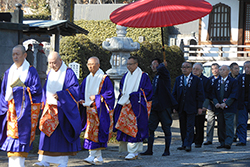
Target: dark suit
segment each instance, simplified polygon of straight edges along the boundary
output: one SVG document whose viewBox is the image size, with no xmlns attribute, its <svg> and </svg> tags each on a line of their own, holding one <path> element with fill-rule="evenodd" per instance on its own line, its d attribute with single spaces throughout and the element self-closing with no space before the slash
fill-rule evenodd
<svg viewBox="0 0 250 167">
<path fill-rule="evenodd" d="M 227 106 L 226 108 L 222 110 L 221 108 L 215 108 L 215 114 L 217 115 L 218 123 L 218 135 L 221 146 L 227 145 L 231 146 L 233 142 L 234 132 L 234 118 L 235 114 L 237 111 L 237 107 L 238 91 L 238 81 L 228 76 L 223 85 L 221 82 L 221 75 L 215 82 L 213 93 L 213 99 L 214 105 L 223 103 L 224 100 Z"/>
<path fill-rule="evenodd" d="M 247 86 L 246 79 L 247 77 L 248 79 L 249 75 L 243 74 L 239 76 L 238 77 L 239 90 L 238 106 L 238 116 L 236 133 L 239 139 L 239 142 L 242 143 L 246 144 L 247 134 L 247 126 L 248 116 L 248 112 L 250 109 L 250 85 L 248 85 L 248 92 L 246 95 L 246 90 Z"/>
<path fill-rule="evenodd" d="M 186 86 L 184 84 L 184 75 L 182 75 L 176 78 L 172 94 L 174 96 L 178 103 L 178 107 L 176 108 L 179 114 L 180 128 L 181 135 L 182 139 L 182 146 L 185 147 L 191 147 L 192 141 L 193 143 L 194 131 L 195 117 L 198 113 L 198 109 L 201 108 L 205 97 L 204 98 L 204 93 L 202 81 L 198 77 L 191 74 L 189 78 L 189 80 Z"/>
<path fill-rule="evenodd" d="M 148 145 L 153 144 L 154 136 L 154 132 L 158 126 L 159 122 L 161 122 L 162 128 L 164 132 L 165 136 L 165 152 L 169 152 L 169 148 L 171 141 L 171 128 L 172 123 L 171 108 L 177 104 L 176 100 L 174 98 L 171 93 L 171 83 L 169 71 L 168 71 L 163 63 L 161 63 L 157 68 L 157 73 L 154 78 L 153 81 L 153 91 L 152 106 L 150 115 L 149 120 L 149 131 L 150 135 L 148 141 Z M 153 150 L 148 150 L 151 151 Z"/>
<path fill-rule="evenodd" d="M 195 120 L 195 130 L 194 143 L 197 145 L 202 145 L 202 144 L 204 140 L 204 130 L 205 116 L 205 112 L 204 112 L 200 115 L 196 115 Z M 203 84 L 203 87 L 205 95 L 205 100 L 203 104 L 203 107 L 208 108 L 209 102 L 209 85 L 210 87 L 209 79 L 202 74 L 201 74 L 200 78 Z"/>
</svg>

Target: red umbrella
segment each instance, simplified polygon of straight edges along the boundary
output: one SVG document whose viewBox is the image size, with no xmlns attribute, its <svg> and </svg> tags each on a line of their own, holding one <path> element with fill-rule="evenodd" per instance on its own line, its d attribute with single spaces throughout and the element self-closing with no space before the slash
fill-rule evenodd
<svg viewBox="0 0 250 167">
<path fill-rule="evenodd" d="M 110 20 L 118 25 L 125 26 L 125 27 L 146 28 L 161 27 L 162 40 L 164 59 L 165 62 L 165 54 L 163 36 L 163 31 L 162 27 L 171 26 L 188 22 L 198 19 L 205 16 L 211 12 L 212 8 L 211 4 L 203 0 L 140 0 L 121 7 L 117 9 L 110 14 Z"/>
</svg>

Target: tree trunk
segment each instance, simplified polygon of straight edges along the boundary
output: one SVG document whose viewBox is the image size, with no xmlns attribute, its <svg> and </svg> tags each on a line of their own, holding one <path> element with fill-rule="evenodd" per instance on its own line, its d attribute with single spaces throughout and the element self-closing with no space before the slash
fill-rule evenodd
<svg viewBox="0 0 250 167">
<path fill-rule="evenodd" d="M 72 22 L 73 22 L 74 8 L 74 0 L 50 0 L 51 16 L 52 18 L 50 19 L 55 20 L 68 20 Z"/>
</svg>

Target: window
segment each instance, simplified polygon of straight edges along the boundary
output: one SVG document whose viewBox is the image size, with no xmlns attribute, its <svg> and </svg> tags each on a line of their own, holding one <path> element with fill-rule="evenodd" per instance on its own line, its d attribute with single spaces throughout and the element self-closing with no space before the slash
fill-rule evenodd
<svg viewBox="0 0 250 167">
<path fill-rule="evenodd" d="M 231 27 L 230 21 L 231 19 L 231 8 L 224 4 L 220 3 L 214 6 L 213 5 L 213 9 L 209 16 L 208 36 L 208 38 L 207 40 L 214 42 L 215 41 L 230 41 Z"/>
</svg>

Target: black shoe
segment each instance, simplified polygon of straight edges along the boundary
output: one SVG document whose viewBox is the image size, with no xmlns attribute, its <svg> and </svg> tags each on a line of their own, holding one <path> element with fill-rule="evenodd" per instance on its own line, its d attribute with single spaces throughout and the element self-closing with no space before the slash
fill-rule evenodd
<svg viewBox="0 0 250 167">
<path fill-rule="evenodd" d="M 191 147 L 187 146 L 185 150 L 187 151 L 185 152 L 190 152 L 191 151 Z"/>
<path fill-rule="evenodd" d="M 205 145 L 211 145 L 213 143 L 210 141 L 208 141 L 203 144 Z"/>
<path fill-rule="evenodd" d="M 218 149 L 225 148 L 225 146 L 223 145 L 221 145 L 216 148 Z"/>
<path fill-rule="evenodd" d="M 201 145 L 200 144 L 196 144 L 195 147 L 196 148 L 201 148 Z"/>
<path fill-rule="evenodd" d="M 146 151 L 142 153 L 139 154 L 141 155 L 153 155 L 153 152 L 151 152 L 147 150 L 148 151 Z"/>
<path fill-rule="evenodd" d="M 185 150 L 186 147 L 184 146 L 180 147 L 178 147 L 177 150 Z"/>
<path fill-rule="evenodd" d="M 171 154 L 169 152 L 165 152 L 161 155 L 164 156 L 169 156 Z"/>
<path fill-rule="evenodd" d="M 234 137 L 233 142 L 237 142 L 237 138 L 235 138 Z"/>
<path fill-rule="evenodd" d="M 231 146 L 229 145 L 225 145 L 224 148 L 229 149 L 231 149 Z"/>
<path fill-rule="evenodd" d="M 237 146 L 246 146 L 246 143 L 245 143 L 240 142 L 235 145 Z"/>
</svg>

